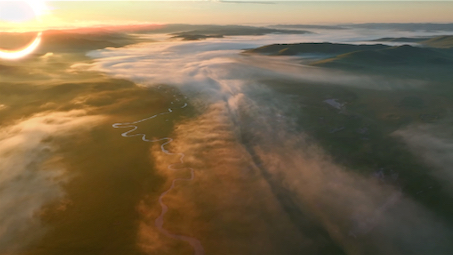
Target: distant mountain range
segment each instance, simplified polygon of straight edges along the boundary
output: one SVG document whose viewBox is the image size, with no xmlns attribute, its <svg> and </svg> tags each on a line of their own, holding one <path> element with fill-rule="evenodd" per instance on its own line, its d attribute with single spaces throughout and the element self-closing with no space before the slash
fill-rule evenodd
<svg viewBox="0 0 453 255">
<path fill-rule="evenodd" d="M 246 50 L 245 53 L 250 53 L 271 55 L 278 56 L 290 56 L 302 54 L 319 54 L 334 55 L 341 54 L 354 51 L 367 50 L 376 50 L 389 47 L 381 44 L 371 45 L 357 45 L 347 44 L 325 43 L 300 43 L 296 44 L 276 44 L 263 46 L 255 49 Z"/>
<path fill-rule="evenodd" d="M 244 26 L 232 25 L 224 26 L 220 26 L 213 25 L 201 27 L 197 29 L 186 31 L 173 33 L 173 38 L 180 38 L 184 40 L 197 40 L 209 38 L 221 38 L 225 36 L 231 36 L 254 35 L 262 35 L 274 33 L 287 34 L 301 34 L 312 33 L 308 31 L 296 30 L 280 29 L 260 27 Z"/>
<path fill-rule="evenodd" d="M 433 37 L 387 37 L 383 38 L 373 40 L 370 41 L 374 42 L 391 42 L 410 43 L 416 43 L 431 39 Z"/>
<path fill-rule="evenodd" d="M 343 25 L 341 26 L 354 28 L 375 29 L 384 29 L 404 31 L 428 31 L 432 32 L 437 31 L 453 31 L 453 23 L 397 23 L 367 23 L 363 24 L 351 24 Z"/>
<path fill-rule="evenodd" d="M 427 68 L 431 67 L 442 68 L 453 66 L 453 36 L 439 36 L 431 38 L 382 38 L 377 41 L 409 41 L 413 42 L 418 41 L 419 47 L 407 45 L 397 46 L 390 46 L 381 44 L 367 45 L 340 44 L 334 43 L 309 43 L 287 44 L 276 44 L 263 46 L 255 49 L 244 50 L 245 54 L 261 54 L 273 56 L 301 56 L 313 54 L 317 56 L 309 65 L 336 68 L 352 68 L 357 69 L 371 68 L 390 69 L 394 67 L 419 67 Z"/>
<path fill-rule="evenodd" d="M 447 65 L 449 66 L 453 65 L 453 56 L 451 51 L 445 52 L 439 50 L 427 48 L 417 47 L 406 45 L 401 46 L 389 47 L 384 49 L 356 51 L 339 55 L 334 57 L 312 63 L 312 65 L 328 67 L 359 67 L 363 68 L 370 67 L 376 67 L 409 66 L 443 66 Z"/>
<path fill-rule="evenodd" d="M 398 30 L 399 31 L 427 31 L 431 32 L 440 31 L 453 31 L 453 23 L 365 23 L 361 24 L 351 24 L 329 25 L 318 25 L 296 24 L 283 24 L 268 26 L 273 28 L 290 29 L 329 29 L 333 30 L 357 28 L 370 29 Z"/>
</svg>

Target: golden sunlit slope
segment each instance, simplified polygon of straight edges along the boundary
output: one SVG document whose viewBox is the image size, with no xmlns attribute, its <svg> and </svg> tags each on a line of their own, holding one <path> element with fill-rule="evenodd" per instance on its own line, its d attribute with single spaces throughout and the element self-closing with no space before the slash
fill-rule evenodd
<svg viewBox="0 0 453 255">
<path fill-rule="evenodd" d="M 258 53 L 279 55 L 283 57 L 239 55 L 237 51 L 216 55 L 221 47 L 210 47 L 209 41 L 191 42 L 171 39 L 157 43 L 130 34 L 96 28 L 67 31 L 46 31 L 41 49 L 34 54 L 16 61 L 0 61 L 0 154 L 3 171 L 14 177 L 5 181 L 10 187 L 8 210 L 0 210 L 0 221 L 7 226 L 1 234 L 0 254 L 37 255 L 94 255 L 193 254 L 192 247 L 177 237 L 184 236 L 199 239 L 207 254 L 392 254 L 396 253 L 447 254 L 452 250 L 453 198 L 432 173 L 429 163 L 411 152 L 395 135 L 396 131 L 418 124 L 443 124 L 452 106 L 451 79 L 440 82 L 437 75 L 427 75 L 424 80 L 394 79 L 381 70 L 386 68 L 405 76 L 409 76 L 402 67 L 414 67 L 417 73 L 431 66 L 451 77 L 451 62 L 445 50 L 400 46 L 332 44 L 328 43 L 282 44 L 259 48 Z M 260 35 L 259 30 L 236 28 L 226 31 L 224 26 L 209 26 L 186 29 L 177 25 L 141 32 L 150 33 L 185 31 L 196 39 L 201 30 L 207 38 L 213 33 Z M 336 63 L 341 71 L 326 68 L 300 65 L 296 57 L 286 56 L 301 54 L 336 54 L 324 63 Z M 162 227 L 177 236 L 167 235 L 155 225 L 160 214 L 163 220 Z M 118 47 L 122 49 L 105 49 L 89 55 L 102 57 L 89 59 L 86 52 L 105 47 Z M 379 76 L 366 74 L 367 67 L 381 67 Z M 127 77 L 134 81 L 144 81 L 148 87 L 112 77 Z M 357 67 L 354 73 L 344 68 L 344 63 Z M 152 79 L 161 73 L 165 76 L 158 82 Z M 165 82 L 182 85 L 181 91 Z M 161 202 L 169 207 L 164 216 Z M 150 44 L 130 45 L 145 40 Z M 236 45 L 243 38 L 233 38 Z"/>
<path fill-rule="evenodd" d="M 451 36 L 441 36 L 432 38 L 428 40 L 422 41 L 421 44 L 431 47 L 442 48 L 452 48 L 453 46 L 453 36 L 449 35 Z"/>
<path fill-rule="evenodd" d="M 14 158 L 18 158 L 17 164 L 11 167 L 2 168 L 3 173 L 18 175 L 17 181 L 7 183 L 7 187 L 17 188 L 22 192 L 2 193 L 3 199 L 10 198 L 21 202 L 10 204 L 8 216 L 1 214 L 1 222 L 8 225 L 9 231 L 0 233 L 1 240 L 9 240 L 7 244 L 0 245 L 0 253 L 57 255 L 62 254 L 143 254 L 137 244 L 138 222 L 141 216 L 136 208 L 145 195 L 156 200 L 159 191 L 164 188 L 165 179 L 154 167 L 149 155 L 149 144 L 121 137 L 120 132 L 112 128 L 111 124 L 118 121 L 130 121 L 143 118 L 156 113 L 167 110 L 173 97 L 164 91 L 151 90 L 139 87 L 128 81 L 110 78 L 100 73 L 72 69 L 73 64 L 91 62 L 85 55 L 88 50 L 114 45 L 119 46 L 124 45 L 124 37 L 114 34 L 87 34 L 64 31 L 49 32 L 39 52 L 23 59 L 12 61 L 0 60 L 0 119 L 1 141 L 4 146 L 12 139 L 25 139 L 21 143 L 10 148 L 5 156 L 4 147 L 0 148 L 1 162 L 13 162 Z M 171 132 L 174 119 L 182 113 L 176 112 L 169 122 L 163 120 L 146 130 L 154 135 L 165 136 Z M 21 216 L 25 206 L 34 205 L 32 215 Z M 3 220 L 16 218 L 25 225 L 18 227 Z M 57 172 L 59 176 L 48 180 L 46 176 Z M 22 170 L 20 162 L 30 162 Z M 182 246 L 177 253 L 189 248 Z M 27 197 L 32 197 L 34 201 L 29 201 Z"/>
<path fill-rule="evenodd" d="M 16 61 L 0 61 L 0 112 L 0 130 L 9 137 L 22 138 L 20 130 L 25 126 L 33 130 L 23 136 L 37 142 L 23 144 L 29 153 L 25 153 L 22 147 L 15 147 L 3 155 L 17 155 L 28 159 L 32 168 L 25 168 L 27 178 L 20 178 L 13 184 L 35 201 L 42 201 L 33 211 L 35 216 L 27 215 L 20 222 L 38 222 L 32 228 L 26 224 L 23 228 L 9 227 L 15 233 L 7 235 L 10 245 L 0 246 L 0 253 L 11 252 L 22 255 L 67 255 L 91 254 L 138 255 L 147 253 L 166 254 L 192 254 L 191 247 L 184 242 L 166 237 L 155 227 L 154 222 L 161 210 L 158 200 L 159 194 L 167 190 L 175 177 L 187 178 L 188 170 L 168 171 L 168 165 L 179 162 L 176 157 L 163 154 L 158 143 L 145 143 L 139 137 L 125 138 L 120 135 L 128 129 L 119 130 L 112 128 L 112 123 L 137 121 L 175 108 L 172 113 L 141 124 L 136 131 L 153 138 L 174 136 L 179 142 L 165 148 L 187 153 L 187 165 L 195 168 L 196 180 L 192 182 L 183 182 L 163 200 L 170 208 L 165 218 L 165 228 L 175 233 L 198 237 L 208 253 L 227 254 L 276 252 L 299 253 L 304 249 L 338 250 L 336 246 L 315 222 L 306 221 L 301 223 L 323 233 L 314 235 L 327 245 L 320 247 L 309 242 L 299 245 L 303 236 L 288 218 L 259 172 L 247 170 L 251 167 L 246 159 L 242 159 L 242 150 L 235 137 L 228 129 L 228 116 L 218 119 L 216 105 L 207 114 L 200 114 L 189 105 L 183 109 L 174 105 L 175 98 L 182 103 L 185 99 L 176 89 L 164 84 L 151 88 L 140 87 L 129 81 L 111 78 L 103 73 L 87 70 L 93 60 L 86 57 L 87 50 L 111 46 L 119 47 L 139 41 L 125 34 L 111 33 L 83 33 L 71 31 L 50 31 L 44 37 L 42 46 L 37 53 Z M 62 170 L 59 177 L 48 181 L 59 194 L 52 198 L 42 197 L 39 192 L 44 188 L 33 185 L 46 173 L 53 173 L 55 167 Z M 201 144 L 192 150 L 193 139 L 203 142 L 206 130 L 220 138 Z M 9 212 L 20 212 L 24 203 L 14 204 Z M 3 171 L 18 172 L 19 177 L 26 176 L 15 166 Z M 220 159 L 225 161 L 220 164 L 217 155 L 229 151 L 231 155 Z M 78 123 L 64 129 L 60 126 L 68 121 Z M 242 200 L 244 195 L 260 198 L 253 201 Z M 12 198 L 22 200 L 21 194 L 13 193 Z M 291 238 L 286 238 L 285 233 L 291 233 Z M 16 215 L 9 213 L 7 219 Z M 279 219 L 269 224 L 270 219 Z"/>
</svg>

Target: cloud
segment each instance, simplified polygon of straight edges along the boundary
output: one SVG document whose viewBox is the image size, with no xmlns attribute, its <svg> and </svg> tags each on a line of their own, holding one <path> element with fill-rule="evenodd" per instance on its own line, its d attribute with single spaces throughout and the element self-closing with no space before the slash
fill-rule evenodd
<svg viewBox="0 0 453 255">
<path fill-rule="evenodd" d="M 336 164 L 318 147 L 302 134 L 295 131 L 292 118 L 286 112 L 286 106 L 280 98 L 262 101 L 255 95 L 240 92 L 226 101 L 210 103 L 197 118 L 185 121 L 177 126 L 172 136 L 176 140 L 168 146 L 169 151 L 185 153 L 186 166 L 195 169 L 195 180 L 189 183 L 179 183 L 175 191 L 166 196 L 166 203 L 172 211 L 183 212 L 184 217 L 167 218 L 166 226 L 174 231 L 199 238 L 208 251 L 213 242 L 217 248 L 232 254 L 262 252 L 290 254 L 305 252 L 319 253 L 344 250 L 348 254 L 365 254 L 373 252 L 388 254 L 409 253 L 413 254 L 444 253 L 451 249 L 449 240 L 453 234 L 437 216 L 404 195 L 397 187 L 379 182 L 378 178 L 361 176 Z M 151 255 L 169 243 L 155 235 L 154 220 L 159 209 L 150 197 L 143 201 L 140 208 L 144 216 L 139 234 L 140 244 Z M 174 157 L 163 155 L 157 145 L 152 153 L 156 166 L 170 180 L 187 172 L 169 172 L 167 166 L 177 161 Z M 249 240 L 249 247 L 245 253 L 235 237 L 245 235 Z M 218 233 L 225 234 L 229 240 L 220 244 L 214 241 L 222 238 Z M 278 227 L 270 222 L 281 222 Z M 284 241 L 277 236 L 287 236 Z M 256 86 L 252 91 L 260 91 Z M 211 219 L 207 224 L 204 219 Z"/>
<path fill-rule="evenodd" d="M 47 53 L 40 57 L 40 58 L 45 59 L 51 58 L 54 54 L 51 52 L 49 52 Z"/>
<path fill-rule="evenodd" d="M 349 254 L 366 254 L 374 252 L 389 254 L 409 253 L 413 254 L 438 253 L 446 253 L 452 248 L 447 239 L 453 234 L 434 214 L 402 194 L 398 188 L 380 183 L 374 178 L 361 176 L 346 168 L 337 165 L 319 148 L 305 137 L 291 130 L 291 123 L 274 122 L 269 118 L 275 118 L 277 114 L 272 114 L 272 106 L 269 101 L 258 116 L 268 116 L 269 119 L 245 118 L 245 126 L 254 129 L 247 133 L 251 142 L 247 145 L 249 153 L 254 156 L 254 161 L 269 177 L 271 185 L 275 185 L 275 190 L 292 198 L 302 211 L 306 210 L 323 226 L 333 240 L 337 243 Z M 417 242 L 421 239 L 426 241 L 422 244 Z M 286 202 L 288 207 L 292 209 L 291 203 Z"/>
<path fill-rule="evenodd" d="M 144 43 L 121 48 L 110 48 L 89 52 L 87 55 L 97 60 L 94 64 L 74 64 L 72 70 L 89 69 L 107 73 L 115 77 L 128 79 L 140 84 L 147 86 L 166 83 L 186 89 L 190 87 L 202 87 L 206 89 L 218 90 L 218 86 L 225 82 L 224 90 L 234 87 L 250 78 L 271 79 L 290 79 L 305 82 L 325 83 L 381 90 L 416 88 L 423 86 L 424 82 L 411 79 L 395 79 L 373 75 L 358 75 L 332 70 L 326 70 L 322 68 L 300 65 L 300 59 L 293 57 L 275 57 L 240 55 L 243 49 L 258 47 L 264 44 L 284 42 L 288 43 L 308 40 L 305 35 L 266 35 L 261 37 L 251 36 L 246 36 L 190 42 L 172 41 L 166 41 L 150 43 Z"/>
<path fill-rule="evenodd" d="M 441 121 L 443 122 L 432 124 L 413 125 L 396 131 L 392 134 L 402 138 L 412 152 L 419 156 L 428 164 L 434 167 L 431 172 L 439 181 L 443 182 L 445 188 L 453 192 L 452 186 L 453 184 L 453 173 L 450 168 L 453 164 L 453 137 L 451 134 L 451 121 Z"/>
<path fill-rule="evenodd" d="M 259 82 L 265 78 L 287 79 L 371 88 L 390 89 L 408 85 L 413 81 L 392 80 L 380 77 L 358 76 L 302 66 L 291 58 L 274 58 L 250 57 L 239 54 L 241 49 L 292 38 L 298 41 L 301 37 L 277 38 L 271 35 L 263 37 L 236 37 L 195 42 L 171 41 L 139 44 L 116 49 L 110 48 L 88 53 L 95 60 L 93 64 L 73 67 L 101 71 L 116 77 L 128 79 L 144 86 L 158 86 L 164 84 L 177 86 L 188 98 L 199 114 L 194 118 L 185 121 L 176 126 L 173 136 L 175 140 L 170 146 L 172 151 L 186 153 L 185 163 L 195 169 L 196 176 L 194 181 L 176 189 L 174 194 L 170 194 L 168 205 L 171 210 L 183 212 L 185 221 L 165 222 L 180 232 L 191 233 L 210 249 L 209 237 L 216 239 L 225 226 L 230 226 L 225 243 L 215 245 L 216 249 L 226 248 L 232 254 L 247 248 L 249 253 L 259 253 L 263 250 L 288 253 L 345 251 L 350 254 L 364 254 L 377 252 L 385 254 L 443 252 L 451 250 L 450 239 L 453 235 L 434 214 L 404 195 L 397 187 L 380 183 L 375 179 L 362 176 L 336 164 L 294 124 L 296 120 L 292 114 L 300 110 L 291 105 L 287 97 L 271 91 Z M 157 237 L 153 233 L 152 221 L 155 210 L 155 203 L 147 201 L 152 206 L 141 206 L 144 217 L 140 234 L 140 245 L 151 254 L 161 247 L 154 246 Z M 175 159 L 165 159 L 158 150 L 152 152 L 157 166 L 171 180 L 174 174 L 165 172 L 166 167 Z M 235 238 L 240 233 L 253 238 L 256 244 L 243 248 Z M 259 217 L 283 223 L 279 226 L 261 221 Z M 280 240 L 278 236 L 290 236 L 295 239 Z M 214 217 L 209 224 L 200 220 Z M 211 216 L 221 211 L 222 218 Z M 233 222 L 245 223 L 243 229 Z M 302 245 L 299 240 L 307 240 Z M 380 86 L 385 81 L 388 85 Z"/>
<path fill-rule="evenodd" d="M 41 224 L 39 220 L 39 213 L 41 208 L 49 203 L 63 198 L 64 194 L 60 185 L 67 180 L 68 176 L 64 170 L 64 165 L 56 152 L 58 148 L 54 145 L 53 139 L 79 130 L 88 128 L 100 119 L 99 116 L 87 116 L 84 111 L 79 111 L 45 113 L 36 115 L 12 125 L 0 128 L 0 193 L 0 249 L 0 254 L 8 254 L 22 248 L 44 233 L 45 228 Z"/>
</svg>

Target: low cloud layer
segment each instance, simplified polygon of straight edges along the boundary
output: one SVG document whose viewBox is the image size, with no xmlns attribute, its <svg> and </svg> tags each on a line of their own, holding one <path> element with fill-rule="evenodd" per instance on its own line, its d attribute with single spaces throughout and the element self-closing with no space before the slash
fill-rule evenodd
<svg viewBox="0 0 453 255">
<path fill-rule="evenodd" d="M 451 121 L 441 121 L 443 122 L 432 124 L 427 124 L 413 125 L 395 132 L 394 135 L 403 139 L 413 153 L 421 157 L 428 165 L 433 166 L 431 174 L 433 175 L 445 185 L 443 186 L 453 194 L 452 184 L 453 186 L 453 172 L 451 171 L 453 164 L 453 137 L 451 131 Z"/>
<path fill-rule="evenodd" d="M 40 224 L 39 218 L 40 208 L 51 202 L 63 198 L 64 194 L 60 185 L 68 179 L 63 162 L 56 154 L 57 148 L 52 140 L 63 135 L 67 135 L 82 129 L 86 129 L 99 120 L 99 116 L 87 116 L 84 111 L 78 110 L 77 111 L 45 113 L 36 115 L 12 125 L 0 128 L 0 194 L 1 198 L 0 203 L 0 254 L 8 254 L 22 248 L 45 232 L 45 227 Z"/>
<path fill-rule="evenodd" d="M 265 64 L 259 59 L 240 55 L 240 49 L 265 42 L 251 42 L 249 37 L 243 40 L 231 38 L 223 40 L 210 40 L 199 42 L 183 42 L 175 41 L 141 44 L 118 49 L 109 49 L 88 53 L 97 60 L 89 66 L 76 65 L 72 68 L 87 68 L 130 80 L 145 86 L 173 85 L 179 87 L 199 113 L 198 117 L 179 124 L 174 131 L 175 142 L 170 145 L 172 151 L 186 153 L 186 163 L 195 169 L 196 179 L 190 184 L 181 185 L 181 191 L 170 195 L 169 208 L 178 211 L 185 212 L 184 217 L 176 218 L 177 223 L 168 221 L 178 233 L 192 234 L 207 245 L 206 250 L 214 249 L 209 242 L 213 235 L 231 222 L 262 212 L 258 217 L 269 218 L 269 222 L 284 222 L 278 233 L 299 233 L 284 241 L 272 235 L 272 223 L 254 221 L 249 228 L 264 229 L 262 233 L 244 230 L 244 235 L 256 241 L 256 249 L 248 252 L 261 252 L 258 243 L 266 242 L 266 250 L 297 252 L 299 246 L 309 252 L 323 251 L 329 253 L 340 251 L 350 254 L 365 254 L 377 252 L 385 254 L 408 253 L 412 254 L 443 253 L 452 249 L 450 241 L 453 235 L 435 215 L 403 194 L 400 189 L 389 184 L 383 184 L 374 178 L 364 177 L 334 163 L 322 150 L 295 127 L 292 112 L 300 110 L 288 103 L 288 97 L 277 95 L 259 83 L 263 78 L 287 78 L 336 84 L 375 87 L 377 77 L 359 77 L 341 73 L 328 74 L 320 69 L 306 69 L 289 58 L 283 63 L 281 58 Z M 140 245 L 151 254 L 162 247 L 155 244 L 158 239 L 151 224 L 157 205 L 148 201 L 150 205 L 141 207 L 144 217 L 140 234 Z M 160 169 L 165 169 L 175 159 L 163 159 L 158 149 L 152 153 Z M 230 247 L 233 253 L 245 248 L 232 241 L 232 245 L 225 241 L 224 247 Z M 401 80 L 386 80 L 390 90 L 398 85 L 406 86 Z M 210 207 L 221 208 L 222 218 L 216 218 L 215 213 L 209 214 Z M 203 224 L 202 219 L 213 218 L 213 223 Z M 239 231 L 232 227 L 229 231 L 232 237 Z M 223 198 L 217 201 L 210 199 L 212 194 Z M 161 170 L 171 180 L 175 175 Z M 247 199 L 261 193 L 262 199 Z M 246 189 L 241 189 L 252 180 L 256 181 Z M 217 184 L 226 180 L 235 185 Z M 236 187 L 242 192 L 233 192 Z M 227 191 L 219 187 L 228 187 Z M 200 200 L 213 202 L 204 203 Z"/>
<path fill-rule="evenodd" d="M 242 50 L 274 43 L 292 43 L 311 40 L 318 41 L 314 38 L 303 35 L 266 35 L 258 38 L 249 36 L 220 39 L 211 39 L 204 41 L 187 42 L 175 41 L 165 41 L 165 37 L 156 36 L 161 42 L 139 44 L 122 48 L 111 48 L 91 52 L 87 54 L 98 61 L 92 64 L 76 64 L 72 66 L 72 70 L 91 70 L 105 72 L 115 77 L 128 79 L 145 86 L 152 86 L 158 84 L 170 84 L 185 90 L 192 86 L 199 88 L 218 90 L 222 84 L 229 84 L 221 88 L 228 90 L 240 83 L 258 79 L 291 79 L 303 82 L 323 83 L 382 90 L 397 89 L 418 88 L 426 84 L 418 80 L 389 78 L 375 75 L 354 75 L 340 71 L 331 70 L 327 71 L 321 68 L 301 65 L 300 59 L 292 57 L 278 57 L 268 58 L 261 56 L 241 55 Z"/>
</svg>

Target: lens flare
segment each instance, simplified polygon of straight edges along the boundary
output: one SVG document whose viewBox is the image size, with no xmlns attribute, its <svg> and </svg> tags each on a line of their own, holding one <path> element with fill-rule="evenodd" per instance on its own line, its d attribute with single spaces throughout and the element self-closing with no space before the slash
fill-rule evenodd
<svg viewBox="0 0 453 255">
<path fill-rule="evenodd" d="M 37 48 L 41 42 L 42 34 L 42 32 L 38 32 L 36 36 L 32 42 L 24 47 L 21 48 L 16 50 L 11 50 L 1 49 L 0 47 L 0 59 L 9 59 L 9 60 L 22 58 L 30 54 L 37 49 Z M 39 21 L 39 16 L 44 13 L 43 12 L 45 8 L 45 3 L 42 1 L 22 1 L 25 3 L 31 8 L 36 19 Z"/>
<path fill-rule="evenodd" d="M 0 58 L 5 59 L 18 59 L 26 56 L 32 53 L 39 45 L 41 41 L 42 32 L 39 32 L 33 42 L 28 45 L 27 46 L 15 51 L 0 49 Z"/>
</svg>

